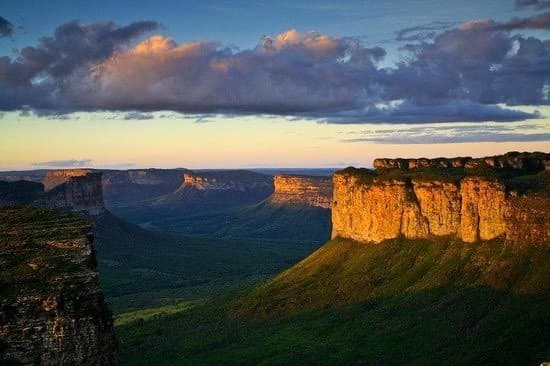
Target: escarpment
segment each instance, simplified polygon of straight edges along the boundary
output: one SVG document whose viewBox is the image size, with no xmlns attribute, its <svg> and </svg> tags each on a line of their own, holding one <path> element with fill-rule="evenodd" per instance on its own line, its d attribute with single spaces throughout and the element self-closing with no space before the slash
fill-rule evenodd
<svg viewBox="0 0 550 366">
<path fill-rule="evenodd" d="M 71 214 L 49 209 L 28 207 L 0 208 L 0 364 L 85 365 L 112 365 L 117 363 L 112 317 L 99 286 L 90 225 L 83 220 Z"/>
<path fill-rule="evenodd" d="M 273 180 L 274 184 L 274 192 L 270 199 L 270 203 L 281 204 L 298 204 L 329 209 L 331 205 L 332 195 L 332 182 L 331 178 L 323 177 L 296 176 L 284 175 L 276 175 Z"/>
<path fill-rule="evenodd" d="M 182 191 L 190 189 L 200 191 L 237 191 L 244 192 L 252 190 L 272 190 L 272 184 L 271 178 L 262 174 L 256 173 L 250 171 L 232 170 L 226 171 L 216 171 L 194 172 L 183 173 L 183 182 L 177 191 Z"/>
<path fill-rule="evenodd" d="M 449 236 L 471 243 L 502 237 L 510 243 L 548 245 L 550 237 L 550 196 L 548 192 L 550 177 L 543 159 L 528 160 L 528 154 L 523 154 L 523 160 L 512 159 L 513 164 L 492 166 L 483 159 L 483 168 L 489 169 L 487 174 L 468 174 L 468 167 L 451 166 L 434 169 L 433 162 L 422 165 L 429 168 L 411 168 L 410 160 L 406 169 L 402 166 L 393 169 L 385 168 L 372 171 L 349 168 L 334 175 L 333 180 L 334 189 L 332 209 L 332 237 L 343 237 L 360 241 L 377 243 L 387 239 L 405 237 L 410 239 Z M 499 157 L 492 157 L 490 161 L 504 161 Z M 537 158 L 549 155 L 540 153 Z M 452 162 L 460 159 L 446 159 Z"/>
</svg>

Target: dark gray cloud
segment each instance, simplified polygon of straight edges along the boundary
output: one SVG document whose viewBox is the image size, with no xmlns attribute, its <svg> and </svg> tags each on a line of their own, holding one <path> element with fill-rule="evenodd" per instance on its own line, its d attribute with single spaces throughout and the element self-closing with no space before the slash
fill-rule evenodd
<svg viewBox="0 0 550 366">
<path fill-rule="evenodd" d="M 35 162 L 31 165 L 38 167 L 61 168 L 67 168 L 90 167 L 92 164 L 93 160 L 89 159 L 77 160 L 57 160 L 53 161 Z"/>
<path fill-rule="evenodd" d="M 4 17 L 0 16 L 0 38 L 5 37 L 11 36 L 13 33 L 13 28 L 14 28 L 12 23 L 6 19 Z"/>
<path fill-rule="evenodd" d="M 41 111 L 52 111 L 56 114 L 80 110 L 125 111 L 125 119 L 150 119 L 153 111 L 166 110 L 195 114 L 275 114 L 323 120 L 328 123 L 351 123 L 384 122 L 415 123 L 473 121 L 515 121 L 540 116 L 504 107 L 518 105 L 544 105 L 550 103 L 550 41 L 516 34 L 523 29 L 547 29 L 549 12 L 533 16 L 500 23 L 489 20 L 470 21 L 449 29 L 450 24 L 439 22 L 402 30 L 397 36 L 404 41 L 406 57 L 392 68 L 381 67 L 379 63 L 387 53 L 382 47 L 364 47 L 358 39 L 324 35 L 316 32 L 302 33 L 291 30 L 273 37 L 264 37 L 255 48 L 244 50 L 225 48 L 214 42 L 198 42 L 179 44 L 164 36 L 154 36 L 130 48 L 136 38 L 156 28 L 156 22 L 139 22 L 120 27 L 113 23 L 84 24 L 72 22 L 60 26 L 52 37 L 42 39 L 38 46 L 23 49 L 18 58 L 0 57 L 0 110 L 11 110 L 29 107 Z"/>
<path fill-rule="evenodd" d="M 111 22 L 104 23 L 84 24 L 74 21 L 59 26 L 55 31 L 53 37 L 43 37 L 37 46 L 30 46 L 22 49 L 17 58 L 13 59 L 7 56 L 0 57 L 0 109 L 19 109 L 25 106 L 29 106 L 35 109 L 45 109 L 69 110 L 75 108 L 65 91 L 70 88 L 71 80 L 78 82 L 79 75 L 89 75 L 93 67 L 114 54 L 118 49 L 137 37 L 157 28 L 159 23 L 148 21 L 137 22 L 121 27 Z"/>
<path fill-rule="evenodd" d="M 515 3 L 517 9 L 528 7 L 532 7 L 540 9 L 550 8 L 550 1 L 544 0 L 516 0 Z"/>
</svg>

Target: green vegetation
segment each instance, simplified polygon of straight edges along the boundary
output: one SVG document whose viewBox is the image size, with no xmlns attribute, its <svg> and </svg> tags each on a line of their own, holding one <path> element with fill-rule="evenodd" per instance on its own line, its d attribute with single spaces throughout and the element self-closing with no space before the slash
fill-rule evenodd
<svg viewBox="0 0 550 366">
<path fill-rule="evenodd" d="M 118 322 L 116 330 L 120 343 L 122 364 L 191 365 L 217 364 L 268 365 L 295 364 L 401 364 L 528 365 L 537 364 L 550 358 L 550 314 L 547 307 L 550 302 L 550 249 L 544 248 L 505 246 L 497 241 L 474 244 L 467 244 L 449 240 L 434 242 L 426 240 L 392 240 L 374 246 L 338 239 L 330 242 L 300 263 L 245 295 L 201 304 L 164 315 L 155 315 L 153 319 Z"/>
<path fill-rule="evenodd" d="M 107 213 L 95 219 L 95 245 L 98 259 L 101 285 L 105 294 L 115 313 L 137 310 L 155 306 L 171 304 L 183 300 L 194 300 L 212 296 L 269 277 L 294 264 L 317 248 L 315 244 L 298 244 L 291 242 L 276 242 L 255 240 L 222 240 L 176 236 L 143 229 Z"/>
</svg>

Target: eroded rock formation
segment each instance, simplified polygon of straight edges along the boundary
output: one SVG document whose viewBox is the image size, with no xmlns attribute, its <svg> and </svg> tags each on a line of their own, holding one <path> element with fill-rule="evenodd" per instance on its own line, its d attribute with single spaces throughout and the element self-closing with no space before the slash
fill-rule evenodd
<svg viewBox="0 0 550 366">
<path fill-rule="evenodd" d="M 446 179 L 443 170 L 442 179 L 408 176 L 376 175 L 355 169 L 347 169 L 336 173 L 333 178 L 334 191 L 332 209 L 332 235 L 349 238 L 360 241 L 377 243 L 387 239 L 402 237 L 411 238 L 424 238 L 440 236 L 453 236 L 470 243 L 502 237 L 511 242 L 517 243 L 548 244 L 550 236 L 550 199 L 547 194 L 535 195 L 523 195 L 508 187 L 500 179 L 477 176 L 466 176 L 456 179 Z M 544 166 L 530 161 L 529 168 L 544 170 Z M 550 174 L 543 171 L 534 180 L 548 179 L 541 174 Z M 527 164 L 524 160 L 522 170 Z M 520 169 L 519 165 L 513 169 Z"/>
<path fill-rule="evenodd" d="M 332 197 L 332 179 L 327 177 L 320 177 L 281 175 L 274 176 L 274 193 L 270 199 L 270 203 L 281 204 L 300 204 L 310 206 L 325 208 L 330 209 Z"/>
<path fill-rule="evenodd" d="M 116 350 L 113 333 L 113 322 L 99 286 L 89 225 L 81 219 L 70 214 L 43 208 L 19 207 L 15 208 L 0 208 L 0 364 L 6 363 L 32 365 L 112 365 L 117 363 Z"/>
</svg>

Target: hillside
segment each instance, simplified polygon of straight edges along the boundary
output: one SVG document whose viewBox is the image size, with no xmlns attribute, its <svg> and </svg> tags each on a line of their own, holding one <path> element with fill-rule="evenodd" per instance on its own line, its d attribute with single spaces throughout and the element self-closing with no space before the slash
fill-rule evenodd
<svg viewBox="0 0 550 366">
<path fill-rule="evenodd" d="M 550 314 L 547 309 L 550 298 L 550 253 L 548 248 L 503 246 L 502 242 L 491 241 L 473 245 L 455 241 L 401 240 L 386 241 L 377 245 L 367 245 L 338 238 L 328 243 L 306 259 L 245 296 L 224 304 L 186 308 L 163 314 L 164 310 L 151 319 L 120 324 L 117 329 L 121 342 L 123 360 L 128 364 L 138 364 L 144 360 L 157 364 L 256 364 L 269 365 L 292 364 L 391 364 L 528 365 L 537 364 L 550 358 Z"/>
</svg>

